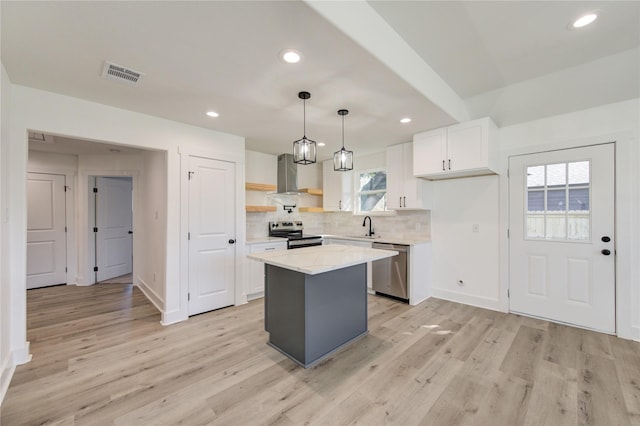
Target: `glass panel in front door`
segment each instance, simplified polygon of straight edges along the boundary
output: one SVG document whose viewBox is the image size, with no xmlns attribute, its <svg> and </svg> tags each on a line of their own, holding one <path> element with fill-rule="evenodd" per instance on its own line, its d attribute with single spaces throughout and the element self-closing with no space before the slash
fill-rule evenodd
<svg viewBox="0 0 640 426">
<path fill-rule="evenodd" d="M 585 161 L 527 166 L 527 190 L 525 219 L 526 227 L 526 240 L 543 239 L 547 241 L 590 241 L 590 225 L 591 221 L 590 210 L 590 161 Z"/>
</svg>

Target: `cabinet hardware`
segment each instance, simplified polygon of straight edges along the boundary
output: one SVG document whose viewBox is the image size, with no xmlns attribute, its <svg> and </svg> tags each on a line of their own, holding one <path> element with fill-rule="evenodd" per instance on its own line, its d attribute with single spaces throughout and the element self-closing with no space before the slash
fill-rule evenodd
<svg viewBox="0 0 640 426">
<path fill-rule="evenodd" d="M 403 196 L 403 202 L 405 209 L 406 207 L 406 196 Z"/>
<path fill-rule="evenodd" d="M 448 167 L 450 171 L 451 169 L 451 159 L 449 159 L 448 162 Z"/>
<path fill-rule="evenodd" d="M 442 169 L 443 171 L 447 170 L 445 168 L 445 160 L 442 160 Z"/>
</svg>

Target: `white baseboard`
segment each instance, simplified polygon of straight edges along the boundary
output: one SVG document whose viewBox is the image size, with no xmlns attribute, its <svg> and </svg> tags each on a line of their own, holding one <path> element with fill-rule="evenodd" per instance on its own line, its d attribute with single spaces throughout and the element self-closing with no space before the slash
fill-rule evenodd
<svg viewBox="0 0 640 426">
<path fill-rule="evenodd" d="M 500 306 L 500 301 L 496 299 L 478 296 L 468 294 L 444 289 L 433 288 L 431 294 L 432 297 L 448 300 L 454 302 L 461 303 L 486 309 L 504 312 L 504 311 Z"/>
<path fill-rule="evenodd" d="M 640 342 L 640 326 L 634 326 L 632 327 L 633 333 L 633 340 Z"/>
<path fill-rule="evenodd" d="M 135 285 L 139 288 L 148 300 L 162 313 L 164 312 L 164 301 L 145 281 L 138 277 L 136 277 L 135 281 Z"/>
<path fill-rule="evenodd" d="M 31 356 L 29 352 L 30 343 L 27 341 L 23 347 L 12 351 L 2 360 L 2 369 L 0 373 L 0 403 L 2 402 L 14 373 L 17 365 L 25 364 L 31 360 Z"/>
<path fill-rule="evenodd" d="M 246 300 L 249 301 L 251 301 L 259 298 L 263 298 L 264 296 L 264 292 L 259 292 L 257 293 L 249 294 L 246 296 Z"/>
<path fill-rule="evenodd" d="M 184 315 L 183 311 L 177 310 L 167 312 L 162 312 L 161 325 L 165 326 L 184 321 L 188 319 L 188 315 Z"/>
<path fill-rule="evenodd" d="M 29 352 L 30 346 L 30 342 L 26 341 L 23 347 L 12 351 L 12 361 L 14 365 L 21 365 L 27 363 L 31 360 L 32 356 Z"/>
<path fill-rule="evenodd" d="M 0 372 L 0 404 L 1 404 L 5 396 L 11 380 L 15 371 L 16 365 L 11 361 L 12 357 L 10 352 L 7 357 L 2 361 L 2 369 Z"/>
</svg>

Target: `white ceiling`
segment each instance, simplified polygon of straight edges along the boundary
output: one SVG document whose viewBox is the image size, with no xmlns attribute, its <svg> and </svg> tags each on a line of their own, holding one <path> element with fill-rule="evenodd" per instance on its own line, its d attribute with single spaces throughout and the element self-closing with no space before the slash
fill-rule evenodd
<svg viewBox="0 0 640 426">
<path fill-rule="evenodd" d="M 291 143 L 302 136 L 302 103 L 296 94 L 303 89 L 312 93 L 307 105 L 307 137 L 327 143 L 318 153 L 323 160 L 340 147 L 341 122 L 336 110 L 343 108 L 351 110 L 345 121 L 345 145 L 358 154 L 377 150 L 387 145 L 410 141 L 413 133 L 454 123 L 458 115 L 424 86 L 422 68 L 435 70 L 451 93 L 446 97 L 465 106 L 471 118 L 490 115 L 502 126 L 640 96 L 640 1 L 433 2 L 429 1 L 359 1 L 356 6 L 370 10 L 377 21 L 360 15 L 350 17 L 354 27 L 363 26 L 372 39 L 390 29 L 399 35 L 367 45 L 336 20 L 316 12 L 318 5 L 295 1 L 223 2 L 152 1 L 138 2 L 17 2 L 2 0 L 2 61 L 13 83 L 42 89 L 246 137 L 246 148 L 273 154 L 291 151 Z M 131 87 L 99 78 L 104 59 L 145 73 L 138 87 Z M 375 50 L 379 47 L 417 54 L 420 73 L 401 72 L 403 57 L 385 65 Z M 596 8 L 600 15 L 594 24 L 581 30 L 566 30 L 569 20 Z M 283 48 L 297 48 L 305 57 L 300 64 L 288 65 L 277 58 Z M 215 120 L 204 115 L 209 109 L 221 113 Z M 398 121 L 406 115 L 414 120 L 406 126 Z M 339 2 L 331 7 L 347 7 L 349 2 Z"/>
</svg>

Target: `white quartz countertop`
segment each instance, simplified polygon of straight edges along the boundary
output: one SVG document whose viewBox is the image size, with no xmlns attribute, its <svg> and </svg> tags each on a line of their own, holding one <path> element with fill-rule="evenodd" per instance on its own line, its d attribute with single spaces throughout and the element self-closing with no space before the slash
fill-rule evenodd
<svg viewBox="0 0 640 426">
<path fill-rule="evenodd" d="M 374 238 L 363 235 L 336 235 L 324 234 L 323 238 L 339 239 L 355 241 L 368 241 L 374 243 L 386 243 L 404 245 L 414 245 L 426 243 L 430 243 L 431 239 L 427 237 L 403 234 L 398 234 L 393 236 L 383 235 L 374 235 Z"/>
<path fill-rule="evenodd" d="M 327 272 L 359 264 L 394 256 L 398 254 L 397 251 L 348 246 L 337 244 L 316 246 L 297 249 L 248 254 L 247 257 L 256 260 L 275 266 L 300 272 L 311 275 Z"/>
</svg>

